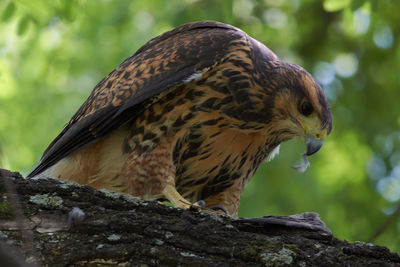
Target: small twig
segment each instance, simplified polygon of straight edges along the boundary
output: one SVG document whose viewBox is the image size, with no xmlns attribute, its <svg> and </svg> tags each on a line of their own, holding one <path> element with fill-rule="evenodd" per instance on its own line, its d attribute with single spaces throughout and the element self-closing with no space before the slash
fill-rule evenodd
<svg viewBox="0 0 400 267">
<path fill-rule="evenodd" d="M 376 238 L 380 236 L 388 227 L 400 213 L 400 202 L 396 209 L 392 214 L 388 216 L 384 222 L 375 232 L 369 239 L 368 242 L 371 243 L 376 240 Z"/>
</svg>

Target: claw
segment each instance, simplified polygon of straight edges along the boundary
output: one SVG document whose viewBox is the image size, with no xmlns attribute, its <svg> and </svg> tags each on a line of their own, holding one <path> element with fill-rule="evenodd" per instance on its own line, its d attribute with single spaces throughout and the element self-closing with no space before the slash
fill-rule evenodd
<svg viewBox="0 0 400 267">
<path fill-rule="evenodd" d="M 162 193 L 163 193 L 164 197 L 168 199 L 171 203 L 175 205 L 176 207 L 184 209 L 188 209 L 192 207 L 194 205 L 188 201 L 181 196 L 174 186 L 170 185 L 166 185 Z"/>
<path fill-rule="evenodd" d="M 199 200 L 192 205 L 196 205 L 203 209 L 204 209 L 206 204 L 204 200 Z"/>
<path fill-rule="evenodd" d="M 188 209 L 194 211 L 199 211 L 203 209 L 204 209 L 205 205 L 205 201 L 201 200 L 198 201 L 192 204 L 190 208 Z"/>
<path fill-rule="evenodd" d="M 212 210 L 217 211 L 221 211 L 225 214 L 228 214 L 227 210 L 222 206 L 220 205 L 215 205 L 209 208 Z"/>
</svg>

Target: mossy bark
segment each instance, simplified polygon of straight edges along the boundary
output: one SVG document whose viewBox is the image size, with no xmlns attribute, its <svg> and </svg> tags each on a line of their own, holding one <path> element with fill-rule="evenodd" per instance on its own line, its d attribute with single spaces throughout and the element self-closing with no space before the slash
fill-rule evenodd
<svg viewBox="0 0 400 267">
<path fill-rule="evenodd" d="M 278 225 L 263 225 L 254 221 L 244 221 L 206 211 L 184 210 L 169 207 L 153 202 L 146 202 L 134 197 L 49 178 L 37 179 L 23 179 L 19 174 L 3 170 L 0 174 L 0 243 L 0 262 L 13 261 L 18 265 L 30 264 L 42 266 L 153 266 L 157 265 L 186 266 L 362 266 L 370 265 L 381 266 L 400 266 L 400 255 L 390 252 L 387 248 L 359 242 L 351 243 L 339 240 L 325 232 Z"/>
</svg>

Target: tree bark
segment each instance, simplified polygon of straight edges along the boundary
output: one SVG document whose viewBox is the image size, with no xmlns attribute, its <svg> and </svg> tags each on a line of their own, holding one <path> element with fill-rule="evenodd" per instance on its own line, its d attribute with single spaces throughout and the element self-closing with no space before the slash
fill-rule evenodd
<svg viewBox="0 0 400 267">
<path fill-rule="evenodd" d="M 188 266 L 371 266 L 400 266 L 400 255 L 391 252 L 385 247 L 359 242 L 351 243 L 335 239 L 323 225 L 308 228 L 296 227 L 296 222 L 285 225 L 273 222 L 281 217 L 273 217 L 254 219 L 238 219 L 208 211 L 183 210 L 153 202 L 147 202 L 129 195 L 120 194 L 105 190 L 98 190 L 66 181 L 49 178 L 35 179 L 24 179 L 20 174 L 2 170 L 0 174 L 0 243 L 0 265 L 7 263 L 17 266 L 118 266 L 153 266 L 157 265 Z M 300 217 L 307 220 L 310 214 Z"/>
</svg>

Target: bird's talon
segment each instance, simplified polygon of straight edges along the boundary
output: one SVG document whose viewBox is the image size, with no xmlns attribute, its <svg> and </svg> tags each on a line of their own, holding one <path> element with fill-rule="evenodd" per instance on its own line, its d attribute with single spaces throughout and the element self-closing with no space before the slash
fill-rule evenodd
<svg viewBox="0 0 400 267">
<path fill-rule="evenodd" d="M 206 204 L 204 200 L 200 200 L 192 204 L 191 205 L 189 209 L 195 211 L 199 211 L 205 208 L 205 204 Z"/>
<path fill-rule="evenodd" d="M 204 200 L 200 200 L 196 202 L 192 205 L 198 206 L 202 209 L 204 209 L 206 204 Z"/>
<path fill-rule="evenodd" d="M 228 214 L 227 210 L 222 206 L 220 205 L 215 205 L 209 208 L 211 209 L 211 210 L 219 212 L 223 212 L 224 214 Z"/>
</svg>

